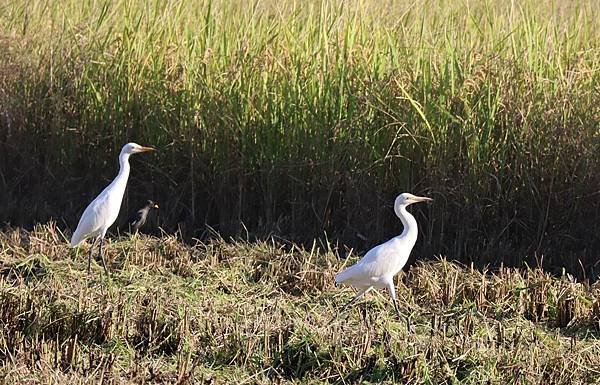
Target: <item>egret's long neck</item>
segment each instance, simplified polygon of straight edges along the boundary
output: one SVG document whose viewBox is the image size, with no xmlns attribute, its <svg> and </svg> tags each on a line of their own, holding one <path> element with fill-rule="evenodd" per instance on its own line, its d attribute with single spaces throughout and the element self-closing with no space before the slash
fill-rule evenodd
<svg viewBox="0 0 600 385">
<path fill-rule="evenodd" d="M 126 153 L 121 153 L 119 157 L 119 161 L 120 167 L 119 172 L 117 176 L 111 184 L 115 191 L 123 195 L 125 190 L 129 175 L 130 171 L 129 158 L 130 154 Z"/>
<path fill-rule="evenodd" d="M 407 205 L 397 205 L 394 207 L 394 211 L 401 221 L 404 227 L 402 234 L 398 237 L 408 237 L 416 241 L 418 233 L 418 226 L 416 220 L 406 209 Z"/>
</svg>

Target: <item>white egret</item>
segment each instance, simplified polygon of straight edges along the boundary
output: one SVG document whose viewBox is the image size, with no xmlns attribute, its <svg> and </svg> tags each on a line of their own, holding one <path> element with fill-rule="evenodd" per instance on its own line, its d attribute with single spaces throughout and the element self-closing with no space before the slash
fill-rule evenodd
<svg viewBox="0 0 600 385">
<path fill-rule="evenodd" d="M 400 318 L 400 312 L 398 308 L 396 292 L 393 279 L 396 274 L 400 272 L 408 260 L 412 249 L 416 242 L 418 234 L 418 228 L 416 220 L 406 209 L 409 204 L 433 200 L 431 198 L 415 196 L 409 193 L 402 193 L 395 199 L 394 208 L 395 213 L 401 221 L 404 227 L 403 232 L 399 235 L 369 250 L 365 256 L 354 265 L 337 274 L 335 278 L 336 283 L 349 285 L 355 287 L 358 291 L 354 298 L 344 306 L 338 315 L 342 313 L 370 290 L 374 288 L 388 288 L 396 311 Z M 337 314 L 331 321 L 335 320 Z"/>
<path fill-rule="evenodd" d="M 104 237 L 108 229 L 114 222 L 118 215 L 130 172 L 129 157 L 132 154 L 156 150 L 154 148 L 141 146 L 135 143 L 128 143 L 122 147 L 119 157 L 119 161 L 120 167 L 119 172 L 115 179 L 88 205 L 80 219 L 77 227 L 71 239 L 70 246 L 75 247 L 87 238 L 95 237 L 88 256 L 88 275 L 90 272 L 90 268 L 92 252 L 97 242 L 100 241 L 100 247 L 99 252 L 105 272 L 108 273 L 102 252 Z"/>
</svg>

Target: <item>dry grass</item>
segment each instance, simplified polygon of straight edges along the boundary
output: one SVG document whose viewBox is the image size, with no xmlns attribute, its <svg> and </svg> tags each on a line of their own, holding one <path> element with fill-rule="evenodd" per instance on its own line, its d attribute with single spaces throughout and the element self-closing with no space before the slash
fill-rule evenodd
<svg viewBox="0 0 600 385">
<path fill-rule="evenodd" d="M 386 295 L 373 294 L 330 327 L 327 322 L 352 293 L 349 289 L 335 289 L 332 284 L 334 275 L 345 262 L 340 256 L 344 252 L 315 246 L 309 250 L 279 242 L 212 241 L 188 246 L 171 236 L 110 239 L 106 249 L 113 273 L 110 280 L 101 275 L 102 268 L 96 264 L 91 280 L 85 275 L 85 246 L 78 251 L 69 249 L 62 235 L 52 223 L 29 232 L 9 229 L 0 235 L 0 355 L 2 362 L 0 374 L 3 383 L 170 383 L 174 384 L 273 383 L 289 384 L 328 383 L 528 383 L 596 383 L 600 381 L 600 345 L 598 338 L 600 315 L 600 285 L 579 284 L 568 276 L 554 277 L 538 269 L 519 270 L 505 268 L 492 272 L 483 272 L 443 260 L 415 264 L 397 287 L 404 314 L 410 318 L 411 331 L 395 315 Z"/>
<path fill-rule="evenodd" d="M 272 234 L 306 243 L 324 234 L 357 248 L 367 248 L 361 234 L 374 241 L 386 239 L 399 225 L 389 206 L 397 194 L 406 190 L 436 198 L 434 205 L 415 213 L 428 232 L 421 254 L 441 253 L 465 262 L 521 264 L 543 254 L 548 267 L 566 267 L 572 274 L 595 263 L 600 249 L 600 201 L 598 195 L 600 160 L 600 30 L 597 0 L 512 1 L 492 0 L 445 1 L 433 0 L 242 0 L 91 0 L 0 1 L 0 220 L 27 227 L 55 218 L 63 229 L 76 224 L 85 201 L 90 201 L 114 177 L 121 145 L 132 140 L 159 148 L 155 155 L 135 158 L 124 209 L 130 213 L 149 197 L 161 203 L 160 225 L 170 232 L 181 231 L 187 237 L 200 237 L 207 224 L 224 234 L 236 236 L 243 233 Z"/>
</svg>

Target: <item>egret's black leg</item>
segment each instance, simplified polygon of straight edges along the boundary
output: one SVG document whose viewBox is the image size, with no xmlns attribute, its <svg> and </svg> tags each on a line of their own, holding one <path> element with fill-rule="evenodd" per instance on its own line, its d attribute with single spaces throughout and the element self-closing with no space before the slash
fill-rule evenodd
<svg viewBox="0 0 600 385">
<path fill-rule="evenodd" d="M 408 332 L 410 333 L 414 333 L 415 331 L 415 330 L 412 324 L 410 319 L 410 315 L 406 316 L 405 318 Z"/>
<path fill-rule="evenodd" d="M 398 318 L 402 318 L 401 313 L 400 313 L 396 298 L 394 298 L 392 299 L 395 310 L 398 317 Z"/>
<path fill-rule="evenodd" d="M 405 317 L 401 315 L 397 301 L 396 291 L 393 282 L 391 282 L 388 286 L 394 307 L 396 313 L 399 320 L 402 320 L 404 317 L 407 327 L 408 332 L 413 332 L 413 327 L 410 320 L 410 317 L 408 316 Z"/>
<path fill-rule="evenodd" d="M 388 284 L 388 288 L 391 296 L 395 311 L 399 320 L 403 318 L 405 318 L 401 315 L 397 301 L 397 297 L 395 287 L 393 281 Z M 407 322 L 408 325 L 410 325 L 410 321 L 406 318 Z"/>
<path fill-rule="evenodd" d="M 109 274 L 105 261 L 103 254 L 103 245 L 104 239 L 103 236 L 100 240 L 100 255 L 103 267 L 106 274 L 108 276 Z"/>
<path fill-rule="evenodd" d="M 343 313 L 345 311 L 351 306 L 355 304 L 360 298 L 370 290 L 372 289 L 372 287 L 368 287 L 366 288 L 361 290 L 345 305 L 343 307 L 329 322 L 328 325 L 329 325 L 335 321 L 339 315 Z"/>
<path fill-rule="evenodd" d="M 98 238 L 95 238 L 90 248 L 90 250 L 88 254 L 88 259 L 87 272 L 88 276 L 90 275 L 91 267 L 91 262 L 93 251 L 94 248 L 98 240 Z"/>
</svg>

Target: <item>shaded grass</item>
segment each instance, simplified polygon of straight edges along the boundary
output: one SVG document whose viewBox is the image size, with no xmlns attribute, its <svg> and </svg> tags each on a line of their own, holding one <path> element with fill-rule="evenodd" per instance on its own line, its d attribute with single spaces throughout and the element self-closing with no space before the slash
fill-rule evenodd
<svg viewBox="0 0 600 385">
<path fill-rule="evenodd" d="M 600 379 L 598 370 L 600 313 L 598 284 L 590 285 L 576 282 L 568 275 L 556 278 L 539 269 L 501 269 L 489 273 L 443 260 L 416 263 L 397 285 L 402 312 L 411 319 L 412 333 L 404 322 L 397 319 L 386 295 L 373 294 L 330 327 L 326 323 L 351 295 L 351 290 L 333 288 L 333 275 L 342 267 L 344 251 L 315 246 L 311 249 L 271 241 L 251 243 L 216 239 L 188 247 L 172 236 L 160 238 L 144 236 L 111 240 L 105 248 L 114 273 L 109 281 L 101 275 L 102 268 L 96 264 L 91 278 L 85 274 L 85 245 L 78 251 L 70 249 L 52 223 L 30 232 L 15 229 L 0 234 L 0 286 L 1 306 L 0 358 L 3 364 L 0 375 L 6 383 L 58 383 L 89 380 L 122 383 L 358 383 L 370 382 L 453 383 L 597 383 Z"/>
<path fill-rule="evenodd" d="M 149 197 L 161 202 L 161 226 L 171 232 L 181 230 L 186 237 L 202 237 L 206 223 L 225 235 L 245 233 L 243 225 L 253 234 L 277 234 L 307 242 L 325 233 L 363 250 L 394 232 L 398 224 L 387 206 L 398 192 L 407 191 L 432 195 L 437 201 L 426 216 L 418 213 L 427 235 L 423 254 L 441 253 L 469 262 L 519 265 L 543 254 L 548 265 L 580 272 L 579 258 L 587 269 L 597 255 L 600 207 L 596 189 L 599 181 L 598 26 L 594 0 L 566 2 L 438 1 L 193 1 L 10 1 L 0 6 L 0 114 L 0 214 L 3 221 L 28 225 L 56 217 L 62 228 L 74 226 L 84 203 L 113 176 L 120 146 L 131 139 L 161 148 L 154 158 L 136 159 L 125 207 L 130 211 Z M 369 233 L 369 243 L 360 239 Z"/>
</svg>

